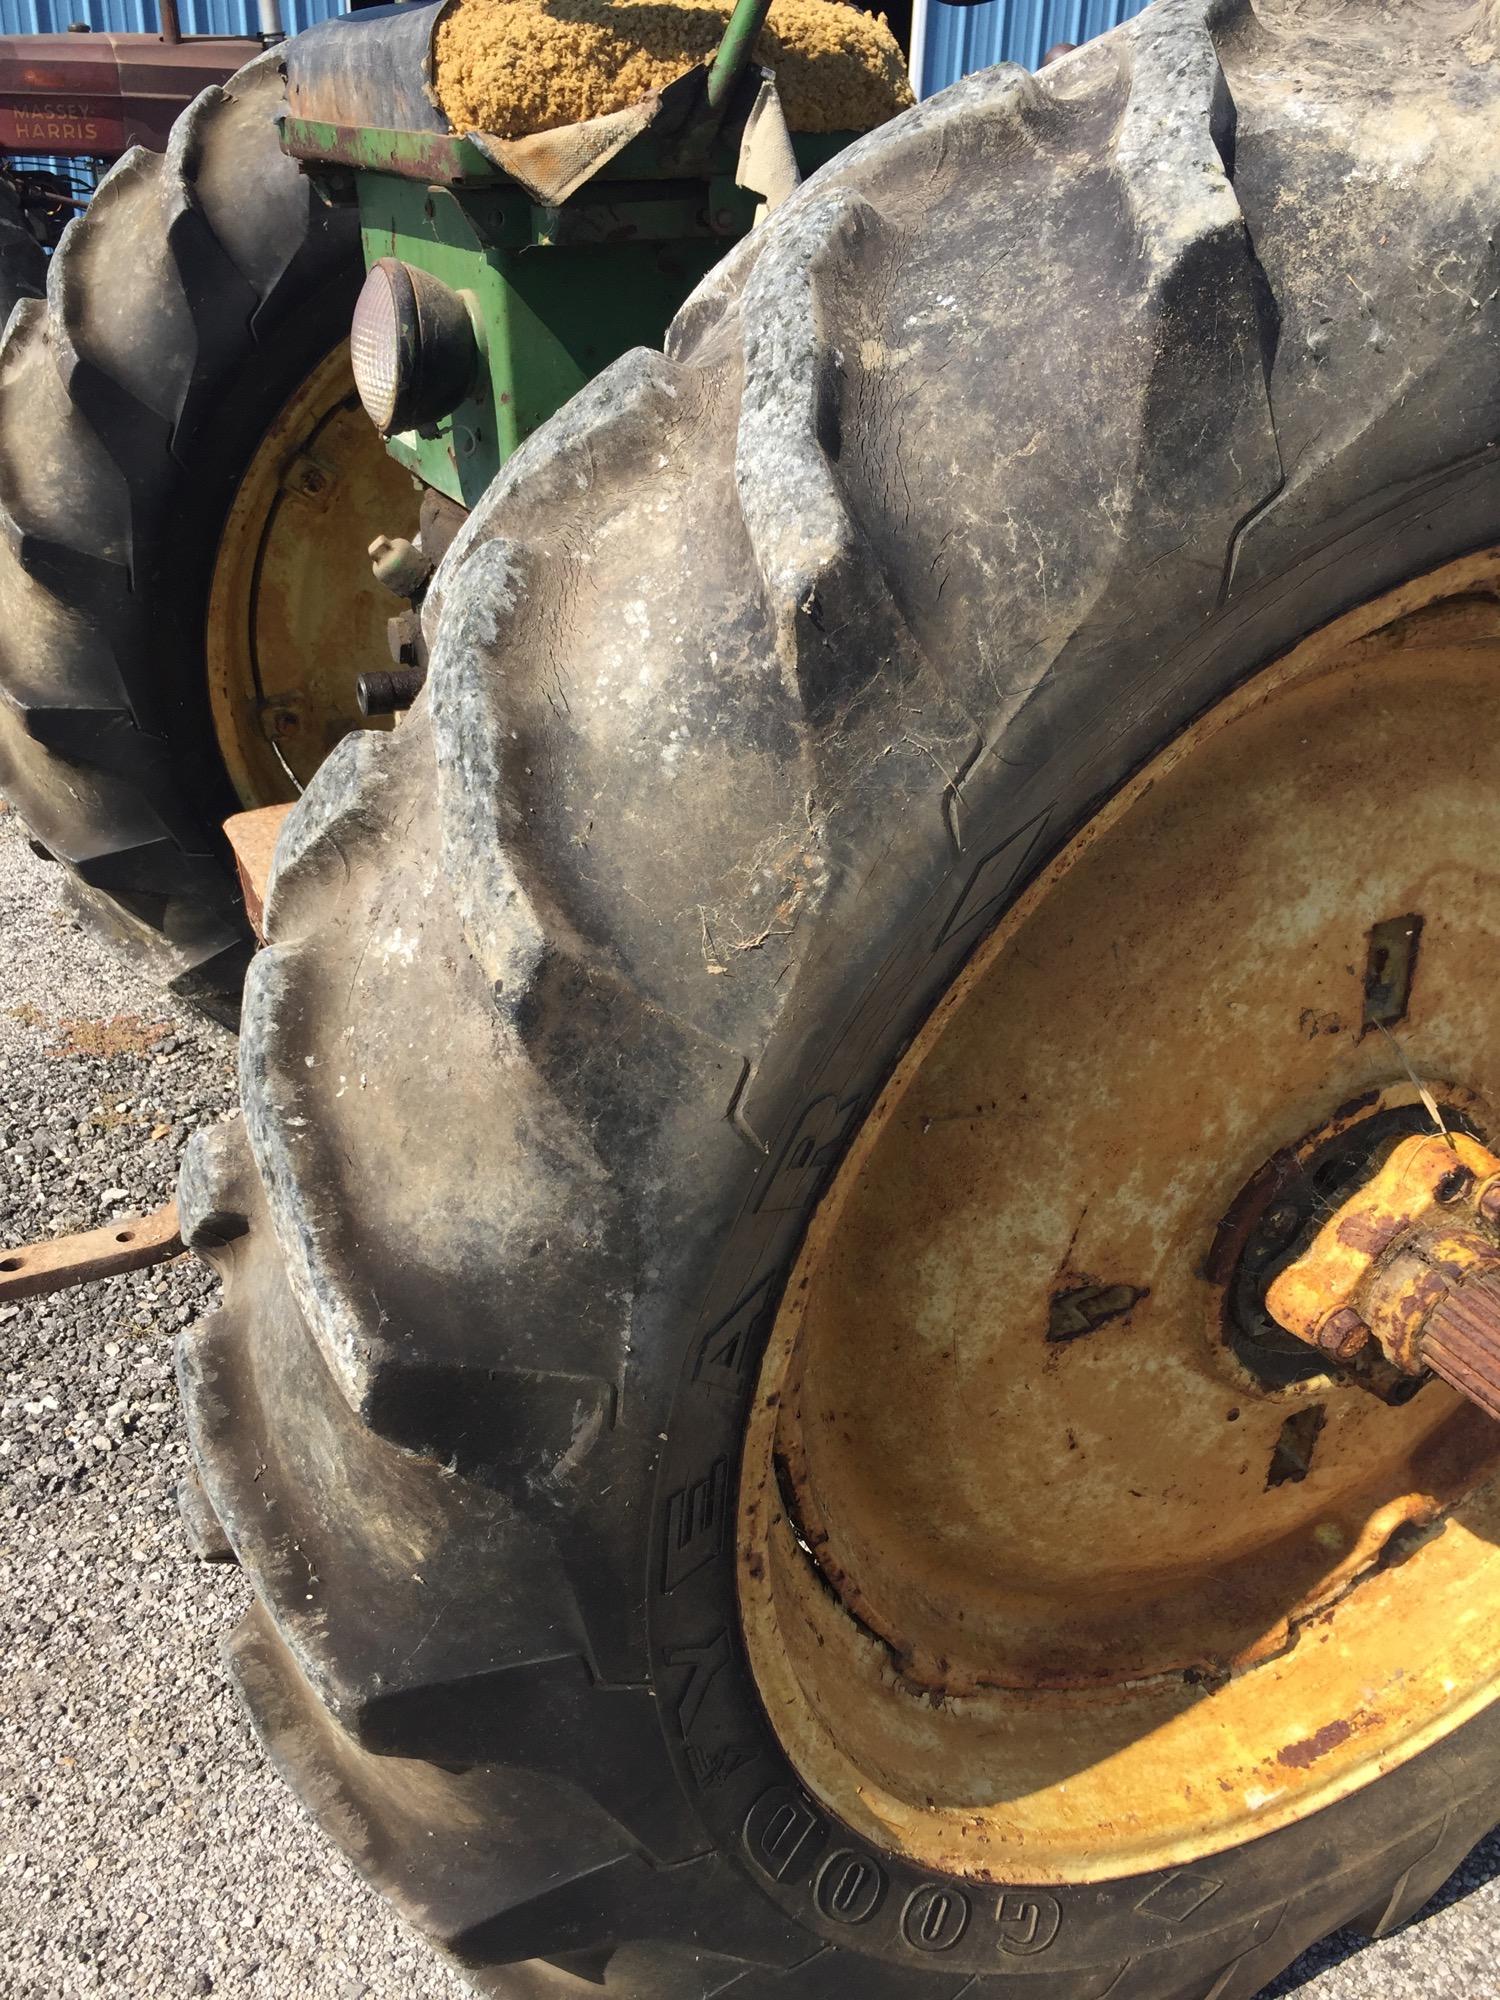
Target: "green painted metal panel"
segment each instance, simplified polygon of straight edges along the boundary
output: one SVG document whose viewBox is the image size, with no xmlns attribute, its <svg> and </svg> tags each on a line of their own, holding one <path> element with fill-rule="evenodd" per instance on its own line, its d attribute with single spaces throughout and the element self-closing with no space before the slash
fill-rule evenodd
<svg viewBox="0 0 1500 2000">
<path fill-rule="evenodd" d="M 544 209 L 518 188 L 455 191 L 387 174 L 363 173 L 356 178 L 367 262 L 389 255 L 430 273 L 466 298 L 478 336 L 482 365 L 472 393 L 452 414 L 422 432 L 403 433 L 388 441 L 392 454 L 427 483 L 470 507 L 517 446 L 604 367 L 636 345 L 660 345 L 669 321 L 689 291 L 723 254 L 726 235 L 748 228 L 754 200 L 735 188 L 721 195 L 719 213 L 735 218 L 732 231 L 700 225 L 704 203 L 672 196 Z M 627 240 L 589 239 L 589 229 L 607 233 L 612 225 L 635 231 Z"/>
<path fill-rule="evenodd" d="M 391 256 L 431 274 L 466 299 L 482 357 L 472 392 L 449 416 L 422 430 L 394 435 L 387 447 L 419 478 L 468 508 L 476 502 L 502 464 L 529 435 L 600 371 L 635 346 L 661 347 L 669 323 L 690 292 L 752 224 L 758 198 L 733 182 L 731 148 L 720 170 L 698 178 L 650 177 L 651 157 L 634 146 L 560 206 L 541 205 L 464 141 L 435 136 L 298 127 L 286 136 L 297 152 L 346 162 L 356 155 L 387 170 L 332 168 L 358 202 L 367 265 Z M 846 137 L 824 135 L 796 145 L 806 171 L 847 144 Z M 414 177 L 423 168 L 443 174 L 443 182 Z"/>
</svg>

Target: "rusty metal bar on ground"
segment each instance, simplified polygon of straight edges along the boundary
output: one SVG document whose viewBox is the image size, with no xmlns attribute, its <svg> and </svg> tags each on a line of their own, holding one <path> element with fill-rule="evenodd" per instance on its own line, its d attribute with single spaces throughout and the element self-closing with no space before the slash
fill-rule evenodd
<svg viewBox="0 0 1500 2000">
<path fill-rule="evenodd" d="M 172 1201 L 146 1216 L 122 1219 L 93 1230 L 0 1251 L 0 1304 L 21 1300 L 142 1268 L 178 1255 L 184 1249 L 176 1203 Z M 249 919 L 258 936 L 262 935 L 264 897 L 277 838 L 291 805 L 270 806 L 234 815 L 224 825 L 235 858 Z"/>
<path fill-rule="evenodd" d="M 175 1256 L 184 1250 L 176 1201 L 170 1201 L 146 1216 L 122 1219 L 90 1231 L 0 1251 L 0 1304 L 37 1296 L 148 1266 Z"/>
</svg>

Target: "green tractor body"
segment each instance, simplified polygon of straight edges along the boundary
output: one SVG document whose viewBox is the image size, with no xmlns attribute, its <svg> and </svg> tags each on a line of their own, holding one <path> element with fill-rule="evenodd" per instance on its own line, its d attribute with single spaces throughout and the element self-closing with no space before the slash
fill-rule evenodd
<svg viewBox="0 0 1500 2000">
<path fill-rule="evenodd" d="M 288 110 L 281 140 L 332 203 L 357 203 L 367 268 L 384 267 L 413 307 L 413 341 L 445 342 L 452 352 L 438 373 L 447 386 L 409 422 L 381 423 L 390 453 L 425 485 L 471 508 L 509 456 L 531 433 L 608 364 L 636 346 L 660 346 L 672 318 L 696 285 L 751 226 L 763 201 L 746 161 L 746 136 L 773 85 L 748 59 L 770 0 L 739 0 L 716 57 L 629 110 L 511 142 L 453 132 L 431 98 L 432 37 L 442 6 L 397 7 L 342 18 L 298 37 L 288 48 Z M 852 134 L 787 135 L 798 175 L 810 172 L 848 144 Z M 370 122 L 346 122 L 351 95 Z M 351 93 L 351 74 L 366 86 Z"/>
</svg>

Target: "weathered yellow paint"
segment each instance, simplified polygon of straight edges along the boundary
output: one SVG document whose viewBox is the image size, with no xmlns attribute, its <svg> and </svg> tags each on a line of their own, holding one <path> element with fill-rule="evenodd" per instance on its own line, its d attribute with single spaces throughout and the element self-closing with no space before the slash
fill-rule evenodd
<svg viewBox="0 0 1500 2000">
<path fill-rule="evenodd" d="M 749 1425 L 738 1530 L 743 1628 L 765 1706 L 805 1784 L 854 1827 L 930 1867 L 1029 1882 L 1087 1881 L 1196 1858 L 1278 1826 L 1371 1780 L 1486 1705 L 1500 1673 L 1500 1499 L 1490 1481 L 1500 1430 L 1439 1381 L 1396 1408 L 1336 1373 L 1272 1389 L 1244 1371 L 1226 1342 L 1223 1292 L 1207 1266 L 1221 1218 L 1261 1165 L 1355 1101 L 1415 1102 L 1399 1052 L 1361 1022 L 1368 932 L 1400 912 L 1423 916 L 1422 951 L 1399 1039 L 1418 1074 L 1448 1083 L 1479 1133 L 1500 1132 L 1500 940 L 1489 857 L 1500 851 L 1500 757 L 1487 687 L 1500 659 L 1500 553 L 1464 561 L 1341 619 L 1223 702 L 1126 787 L 1025 893 L 956 984 L 898 1069 L 815 1216 L 771 1339 Z M 1269 1478 L 1288 1418 L 1316 1410 L 1306 1477 Z"/>
<path fill-rule="evenodd" d="M 390 667 L 385 622 L 404 606 L 371 575 L 367 546 L 377 534 L 410 535 L 416 532 L 419 498 L 413 479 L 392 460 L 358 404 L 344 342 L 307 377 L 266 432 L 237 490 L 221 537 L 210 592 L 205 639 L 209 693 L 216 737 L 236 793 L 246 808 L 295 799 L 336 743 L 353 728 L 377 726 L 361 717 L 354 692 L 359 673 Z"/>
</svg>

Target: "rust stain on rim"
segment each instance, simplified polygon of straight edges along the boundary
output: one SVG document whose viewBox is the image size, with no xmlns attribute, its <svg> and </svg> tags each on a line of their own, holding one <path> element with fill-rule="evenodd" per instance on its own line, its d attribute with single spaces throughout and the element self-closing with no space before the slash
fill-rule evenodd
<svg viewBox="0 0 1500 2000">
<path fill-rule="evenodd" d="M 1403 999 L 1402 1045 L 1422 1074 L 1454 1080 L 1481 1135 L 1496 1139 L 1500 1044 L 1491 1006 L 1500 971 L 1488 856 L 1500 842 L 1500 747 L 1485 724 L 1500 647 L 1500 553 L 1458 562 L 1334 623 L 1219 705 L 1127 786 L 1034 882 L 945 998 L 884 1093 L 814 1219 L 769 1344 L 749 1425 L 739 1516 L 740 1610 L 751 1661 L 768 1712 L 805 1785 L 855 1828 L 925 1866 L 991 1880 L 1090 1881 L 1206 1856 L 1333 1801 L 1434 1741 L 1488 1702 L 1500 1671 L 1500 1501 L 1493 1480 L 1500 1431 L 1439 1381 L 1394 1406 L 1334 1369 L 1276 1389 L 1250 1375 L 1223 1339 L 1227 1212 L 1265 1164 L 1401 1098 L 1406 1079 L 1386 1037 L 1363 1034 L 1370 930 L 1396 910 L 1422 916 L 1422 957 Z M 1129 1308 L 1076 1338 L 1048 1339 L 1053 1302 L 1089 1276 Z M 1317 1408 L 1305 1472 L 1272 1480 L 1288 1417 Z"/>
<path fill-rule="evenodd" d="M 352 729 L 376 726 L 361 716 L 355 695 L 358 674 L 390 664 L 385 623 L 403 604 L 372 576 L 367 546 L 376 534 L 415 534 L 420 501 L 413 480 L 390 456 L 358 404 L 345 341 L 307 376 L 266 431 L 241 481 L 222 532 L 210 592 L 205 642 L 210 700 L 216 737 L 236 793 L 246 809 L 294 800 L 338 741 Z"/>
<path fill-rule="evenodd" d="M 1348 1741 L 1355 1731 L 1355 1722 L 1337 1718 L 1325 1725 L 1311 1737 L 1283 1748 L 1277 1755 L 1277 1762 L 1289 1768 L 1304 1770 Z"/>
</svg>

